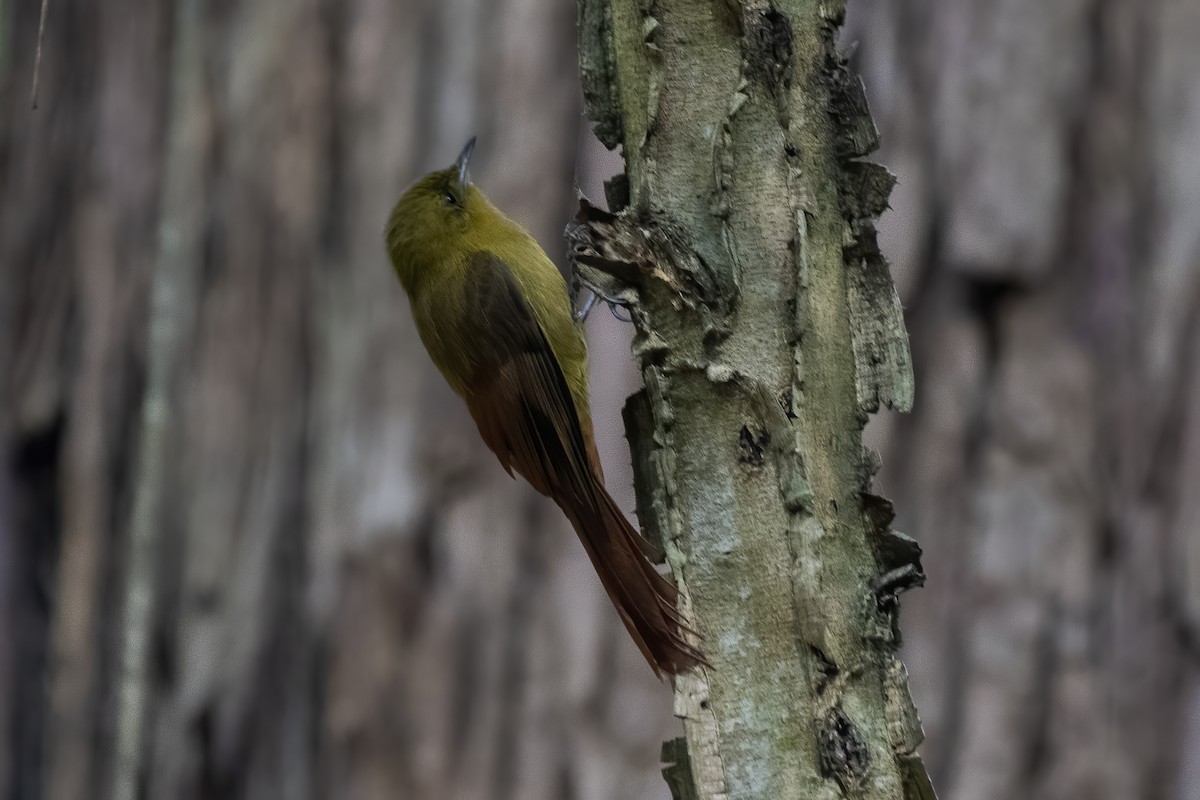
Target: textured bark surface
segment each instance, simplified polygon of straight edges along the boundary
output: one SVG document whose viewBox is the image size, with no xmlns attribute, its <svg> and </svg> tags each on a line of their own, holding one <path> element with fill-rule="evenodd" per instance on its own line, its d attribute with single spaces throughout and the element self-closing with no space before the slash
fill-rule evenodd
<svg viewBox="0 0 1200 800">
<path fill-rule="evenodd" d="M 842 5 L 822 2 L 700 4 L 594 0 L 581 5 L 581 61 L 588 112 L 605 144 L 623 146 L 627 172 L 608 188 L 617 216 L 582 203 L 579 227 L 569 232 L 583 283 L 629 303 L 638 329 L 634 347 L 646 388 L 627 405 L 641 522 L 663 548 L 711 666 L 676 678 L 676 713 L 683 718 L 687 738 L 666 746 L 667 779 L 679 800 L 840 797 L 919 798 L 933 795 L 915 749 L 922 736 L 897 651 L 896 593 L 923 580 L 916 544 L 890 530 L 891 506 L 871 492 L 874 458 L 860 443 L 868 412 L 911 405 L 912 375 L 900 306 L 875 241 L 874 220 L 886 205 L 893 178 L 883 167 L 861 160 L 877 141 L 858 83 L 834 48 Z"/>
<path fill-rule="evenodd" d="M 848 38 L 860 40 L 859 62 L 885 140 L 881 159 L 899 173 L 899 188 L 881 227 L 884 249 L 893 259 L 912 335 L 919 402 L 912 417 L 887 419 L 872 433 L 884 456 L 881 484 L 896 497 L 900 521 L 926 547 L 929 585 L 905 606 L 906 653 L 928 738 L 923 752 L 938 789 L 956 800 L 1200 797 L 1200 684 L 1196 656 L 1200 487 L 1200 237 L 1195 221 L 1200 185 L 1196 148 L 1200 140 L 1200 6 L 1190 0 L 1031 2 L 865 1 L 854 5 Z"/>
</svg>

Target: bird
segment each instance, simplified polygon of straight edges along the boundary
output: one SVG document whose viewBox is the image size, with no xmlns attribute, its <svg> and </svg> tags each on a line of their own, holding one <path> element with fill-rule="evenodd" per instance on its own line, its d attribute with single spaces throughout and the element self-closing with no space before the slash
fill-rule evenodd
<svg viewBox="0 0 1200 800">
<path fill-rule="evenodd" d="M 476 142 L 473 136 L 450 167 L 431 172 L 414 182 L 394 205 L 385 227 L 386 248 L 395 273 L 407 296 L 419 337 L 432 361 L 454 392 L 463 398 L 483 440 L 510 476 L 518 472 L 533 488 L 556 503 L 573 526 L 625 628 L 657 676 L 674 675 L 706 662 L 677 606 L 677 589 L 651 563 L 652 549 L 605 488 L 590 416 L 586 343 L 563 276 L 531 234 L 497 208 L 469 178 L 468 167 Z"/>
</svg>

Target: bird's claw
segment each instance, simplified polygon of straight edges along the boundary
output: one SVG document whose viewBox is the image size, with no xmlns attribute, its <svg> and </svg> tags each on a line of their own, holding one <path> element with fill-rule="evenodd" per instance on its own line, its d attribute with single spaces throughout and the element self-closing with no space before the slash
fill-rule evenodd
<svg viewBox="0 0 1200 800">
<path fill-rule="evenodd" d="M 613 316 L 618 320 L 624 323 L 632 322 L 632 316 L 623 316 L 617 309 L 627 307 L 628 304 L 618 299 L 606 296 L 590 287 L 583 287 L 588 294 L 580 307 L 575 312 L 576 319 L 581 322 L 585 322 L 598 298 L 607 304 Z"/>
</svg>

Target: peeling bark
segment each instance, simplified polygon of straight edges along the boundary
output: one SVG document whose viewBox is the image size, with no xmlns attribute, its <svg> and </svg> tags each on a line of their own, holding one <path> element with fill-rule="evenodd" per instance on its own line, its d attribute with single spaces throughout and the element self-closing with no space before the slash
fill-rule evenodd
<svg viewBox="0 0 1200 800">
<path fill-rule="evenodd" d="M 890 531 L 891 508 L 871 492 L 876 460 L 860 443 L 866 416 L 882 407 L 909 409 L 914 381 L 901 309 L 875 238 L 875 218 L 885 207 L 894 178 L 879 165 L 861 161 L 878 143 L 860 84 L 834 48 L 842 7 L 820 2 L 707 4 L 587 0 L 581 4 L 581 66 L 589 110 L 603 139 L 623 145 L 627 179 L 612 184 L 613 214 L 584 202 L 569 235 L 579 282 L 630 307 L 637 329 L 634 348 L 646 389 L 627 404 L 626 419 L 634 455 L 640 517 L 651 539 L 660 542 L 710 664 L 676 678 L 676 712 L 685 722 L 686 738 L 665 746 L 666 776 L 676 798 L 927 797 L 933 793 L 915 751 L 922 734 L 897 651 L 896 594 L 923 581 L 916 543 Z"/>
</svg>

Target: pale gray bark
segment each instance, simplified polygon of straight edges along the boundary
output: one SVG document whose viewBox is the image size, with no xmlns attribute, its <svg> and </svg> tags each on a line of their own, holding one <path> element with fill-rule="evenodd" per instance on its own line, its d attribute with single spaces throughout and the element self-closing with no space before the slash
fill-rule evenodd
<svg viewBox="0 0 1200 800">
<path fill-rule="evenodd" d="M 922 735 L 897 651 L 896 593 L 923 581 L 916 544 L 890 530 L 891 506 L 872 492 L 875 457 L 861 446 L 861 431 L 869 412 L 911 405 L 913 381 L 901 310 L 874 234 L 874 218 L 886 206 L 893 179 L 884 168 L 861 160 L 877 143 L 859 83 L 833 48 L 842 14 L 840 3 L 711 3 L 596 1 L 581 6 L 581 62 L 589 113 L 606 145 L 623 145 L 627 174 L 609 186 L 616 216 L 584 205 L 571 235 L 582 282 L 630 304 L 638 330 L 634 345 L 646 388 L 627 408 L 642 525 L 661 543 L 711 668 L 698 668 L 675 679 L 676 712 L 684 721 L 686 740 L 666 747 L 672 790 L 679 799 L 840 797 L 911 798 L 933 796 L 916 750 Z"/>
</svg>

